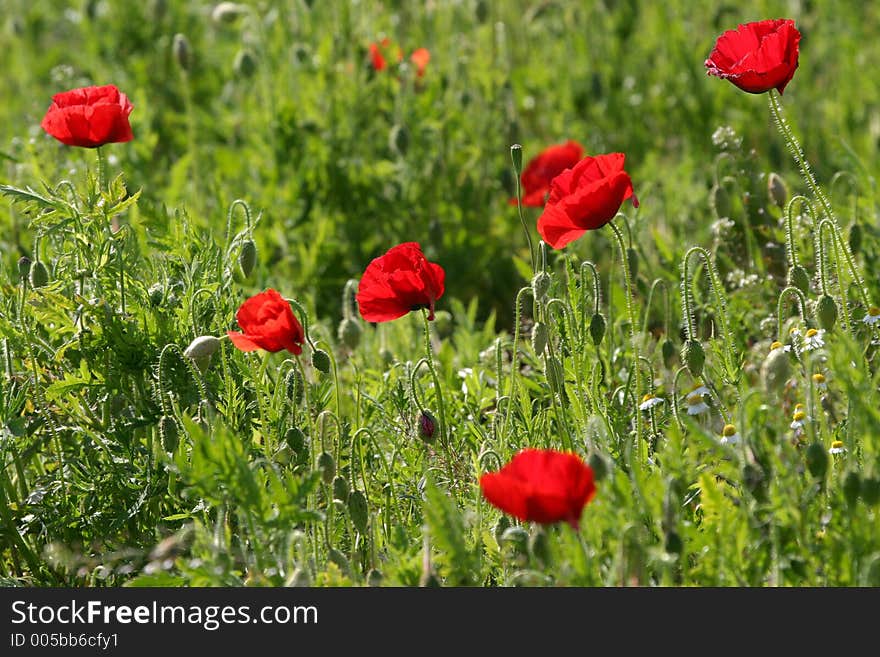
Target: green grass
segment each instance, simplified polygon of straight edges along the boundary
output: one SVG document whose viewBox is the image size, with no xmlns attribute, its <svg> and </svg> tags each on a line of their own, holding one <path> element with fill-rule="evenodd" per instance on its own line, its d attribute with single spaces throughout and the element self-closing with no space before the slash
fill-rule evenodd
<svg viewBox="0 0 880 657">
<path fill-rule="evenodd" d="M 231 24 L 214 22 L 210 3 L 7 1 L 0 37 L 5 62 L 0 111 L 0 356 L 0 576 L 4 583 L 36 586 L 368 584 L 525 585 L 880 585 L 880 415 L 875 332 L 860 321 L 866 310 L 847 268 L 827 249 L 827 288 L 840 313 L 821 350 L 786 357 L 780 386 L 766 384 L 768 347 L 794 324 L 817 326 L 812 310 L 821 292 L 815 225 L 794 205 L 792 242 L 810 280 L 804 320 L 787 296 L 780 335 L 776 305 L 789 277 L 784 211 L 767 196 L 767 175 L 776 171 L 793 194 L 808 193 L 770 117 L 767 100 L 705 75 L 703 63 L 719 33 L 743 21 L 793 17 L 803 35 L 799 68 L 783 97 L 785 111 L 838 215 L 873 304 L 880 298 L 875 154 L 880 127 L 880 92 L 871 81 L 880 9 L 858 2 L 559 2 L 256 2 Z M 509 146 L 522 142 L 526 160 L 546 146 L 571 138 L 591 154 L 622 150 L 642 206 L 616 222 L 630 241 L 636 302 L 635 342 L 631 340 L 621 260 L 609 226 L 547 256 L 553 303 L 531 300 L 529 255 L 515 207 Z M 451 438 L 428 445 L 418 438 L 419 405 L 439 413 L 437 391 L 426 367 L 414 370 L 425 352 L 420 314 L 364 329 L 355 349 L 340 343 L 336 331 L 350 295 L 345 285 L 390 246 L 411 239 L 448 273 L 431 339 Z M 576 533 L 567 526 L 541 528 L 507 519 L 483 500 L 476 480 L 525 445 L 576 449 L 604 475 Z M 244 299 L 270 286 L 300 301 L 316 344 L 334 357 L 330 374 L 314 369 L 310 355 L 243 354 L 226 342 L 202 372 L 181 354 L 194 337 L 235 329 L 235 311 Z M 110 181 L 98 181 L 94 152 L 61 146 L 38 127 L 53 94 L 79 85 L 117 84 L 133 101 L 133 142 L 106 146 Z M 433 54 L 424 79 L 370 70 L 366 46 L 386 34 L 408 52 L 424 45 Z M 683 369 L 682 262 L 694 245 L 710 257 L 688 259 L 696 337 L 708 355 L 702 380 Z M 546 377 L 547 359 L 529 343 L 534 321 L 545 323 L 563 377 Z M 593 282 L 584 260 L 598 267 L 606 333 L 598 346 L 587 329 L 594 311 Z M 688 416 L 684 395 L 701 380 L 712 388 L 709 414 Z M 46 263 L 50 282 L 37 288 L 18 276 L 21 255 Z M 247 278 L 237 266 L 242 240 L 253 236 L 258 264 Z M 182 71 L 171 49 L 177 33 L 187 37 L 193 63 Z M 652 389 L 666 402 L 636 422 L 638 400 Z M 790 426 L 797 403 L 806 405 L 805 437 L 795 441 Z M 734 448 L 718 443 L 724 423 L 733 423 L 744 440 Z M 634 346 L 641 356 L 641 389 L 634 390 Z M 245 50 L 257 65 L 249 72 L 236 65 Z M 815 372 L 827 374 L 827 391 L 812 382 Z M 844 442 L 845 454 L 828 455 L 833 440 Z M 537 211 L 526 211 L 534 242 Z"/>
</svg>

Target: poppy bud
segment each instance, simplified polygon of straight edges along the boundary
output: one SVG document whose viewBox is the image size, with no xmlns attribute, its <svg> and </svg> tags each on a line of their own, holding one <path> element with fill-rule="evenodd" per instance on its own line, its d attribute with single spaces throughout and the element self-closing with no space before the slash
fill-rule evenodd
<svg viewBox="0 0 880 657">
<path fill-rule="evenodd" d="M 220 340 L 214 336 L 208 335 L 203 335 L 194 339 L 184 351 L 184 355 L 198 363 L 209 359 L 212 354 L 216 352 L 220 345 Z"/>
<path fill-rule="evenodd" d="M 670 367 L 672 360 L 676 354 L 676 350 L 672 341 L 667 338 L 664 341 L 661 346 L 661 352 L 664 365 L 668 368 Z"/>
<path fill-rule="evenodd" d="M 534 276 L 531 283 L 534 296 L 535 299 L 542 302 L 546 297 L 551 285 L 551 277 L 547 272 L 539 271 Z"/>
<path fill-rule="evenodd" d="M 833 298 L 829 294 L 824 294 L 819 299 L 814 308 L 814 315 L 820 327 L 829 332 L 835 324 L 838 314 L 837 306 Z"/>
<path fill-rule="evenodd" d="M 522 146 L 517 143 L 510 146 L 511 157 L 514 169 L 518 177 L 522 171 Z"/>
<path fill-rule="evenodd" d="M 366 582 L 369 587 L 380 587 L 383 580 L 383 574 L 377 569 L 373 568 L 368 571 L 366 578 Z"/>
<path fill-rule="evenodd" d="M 26 256 L 22 256 L 18 261 L 18 269 L 19 277 L 23 280 L 28 278 L 31 268 L 32 263 L 31 259 Z"/>
<path fill-rule="evenodd" d="M 179 434 L 177 424 L 174 418 L 170 416 L 164 415 L 160 418 L 159 425 L 159 432 L 161 441 L 163 448 L 166 452 L 172 453 L 176 450 L 179 443 Z"/>
<path fill-rule="evenodd" d="M 774 172 L 771 172 L 768 177 L 768 196 L 775 205 L 783 210 L 788 200 L 788 192 L 786 184 L 780 176 Z"/>
<path fill-rule="evenodd" d="M 857 501 L 861 491 L 861 479 L 859 473 L 852 469 L 845 477 L 842 484 L 842 491 L 846 502 L 850 507 L 854 507 Z"/>
<path fill-rule="evenodd" d="M 810 285 L 810 276 L 804 267 L 800 265 L 797 265 L 788 271 L 787 284 L 797 288 L 805 294 L 809 293 Z"/>
<path fill-rule="evenodd" d="M 285 433 L 284 440 L 293 452 L 295 456 L 295 461 L 297 465 L 305 465 L 309 460 L 309 451 L 305 435 L 299 427 L 291 427 Z"/>
<path fill-rule="evenodd" d="M 449 311 L 443 310 L 437 310 L 435 314 L 434 326 L 437 333 L 440 338 L 445 338 L 451 336 L 453 329 L 453 316 Z"/>
<path fill-rule="evenodd" d="M 317 349 L 312 352 L 312 365 L 319 371 L 325 374 L 329 373 L 331 368 L 331 363 L 329 355 L 325 350 Z"/>
<path fill-rule="evenodd" d="M 606 322 L 603 316 L 596 312 L 592 317 L 589 327 L 589 332 L 594 345 L 598 347 L 602 341 L 606 330 Z"/>
<path fill-rule="evenodd" d="M 191 64 L 190 58 L 191 54 L 189 42 L 185 35 L 178 33 L 174 35 L 172 49 L 174 57 L 179 67 L 184 71 L 189 71 Z"/>
<path fill-rule="evenodd" d="M 598 452 L 592 452 L 588 460 L 588 464 L 593 471 L 594 481 L 599 482 L 605 479 L 608 475 L 610 471 L 610 467 L 606 458 Z"/>
<path fill-rule="evenodd" d="M 630 276 L 633 281 L 638 277 L 639 269 L 639 260 L 637 251 L 630 246 L 626 251 L 628 268 L 629 266 Z"/>
<path fill-rule="evenodd" d="M 354 350 L 359 344 L 362 333 L 362 328 L 357 319 L 350 317 L 342 320 L 338 328 L 338 338 L 340 342 L 350 349 Z"/>
<path fill-rule="evenodd" d="M 419 419 L 419 436 L 424 442 L 429 444 L 434 441 L 437 422 L 435 417 L 428 410 L 422 410 Z"/>
<path fill-rule="evenodd" d="M 880 479 L 874 477 L 866 478 L 861 481 L 860 491 L 862 498 L 866 505 L 873 507 L 880 501 Z"/>
<path fill-rule="evenodd" d="M 770 351 L 761 366 L 761 375 L 765 388 L 769 392 L 781 392 L 785 385 L 791 375 L 791 371 L 789 354 L 782 348 L 778 346 Z"/>
<path fill-rule="evenodd" d="M 350 487 L 347 479 L 341 476 L 336 476 L 333 480 L 332 486 L 333 488 L 333 498 L 340 501 L 344 504 L 348 502 L 350 493 Z"/>
<path fill-rule="evenodd" d="M 493 535 L 498 546 L 502 547 L 502 540 L 504 532 L 510 527 L 510 521 L 507 516 L 501 515 L 495 523 L 493 530 Z"/>
<path fill-rule="evenodd" d="M 164 295 L 164 288 L 162 284 L 157 282 L 150 286 L 148 293 L 150 304 L 154 307 L 158 307 L 161 305 Z"/>
<path fill-rule="evenodd" d="M 38 260 L 31 265 L 29 274 L 31 287 L 35 288 L 42 287 L 48 284 L 49 280 L 49 274 L 45 265 L 42 261 Z"/>
<path fill-rule="evenodd" d="M 828 455 L 824 446 L 821 443 L 815 442 L 809 445 L 806 451 L 806 461 L 809 472 L 817 479 L 824 479 L 828 465 Z"/>
<path fill-rule="evenodd" d="M 319 469 L 320 468 L 323 481 L 327 484 L 331 484 L 336 474 L 335 460 L 331 454 L 327 452 L 323 452 L 319 455 L 317 464 Z"/>
<path fill-rule="evenodd" d="M 236 55 L 233 65 L 234 70 L 236 74 L 242 77 L 247 78 L 251 77 L 256 71 L 257 65 L 257 61 L 253 53 L 250 50 L 244 49 L 239 51 Z"/>
<path fill-rule="evenodd" d="M 238 264 L 245 279 L 249 278 L 255 267 L 257 260 L 257 251 L 256 246 L 253 240 L 247 239 L 242 244 L 238 259 Z"/>
<path fill-rule="evenodd" d="M 405 156 L 408 150 L 409 142 L 409 133 L 406 127 L 396 123 L 391 129 L 389 133 L 389 147 L 393 152 L 402 157 Z"/>
<path fill-rule="evenodd" d="M 710 192 L 710 205 L 717 219 L 730 217 L 732 210 L 732 206 L 729 194 L 724 186 L 720 185 L 715 185 Z"/>
<path fill-rule="evenodd" d="M 285 377 L 286 391 L 289 399 L 297 406 L 302 403 L 304 394 L 304 384 L 302 374 L 298 368 L 290 369 Z"/>
<path fill-rule="evenodd" d="M 549 385 L 553 392 L 561 395 L 564 390 L 564 375 L 563 368 L 559 360 L 554 355 L 546 358 L 545 374 Z"/>
<path fill-rule="evenodd" d="M 532 346 L 537 356 L 543 354 L 548 342 L 548 333 L 546 325 L 540 321 L 534 324 L 532 331 Z"/>
<path fill-rule="evenodd" d="M 692 376 L 697 377 L 701 374 L 705 361 L 705 353 L 703 347 L 697 340 L 689 339 L 684 344 L 681 351 L 681 360 L 687 367 Z"/>
<path fill-rule="evenodd" d="M 858 223 L 854 222 L 849 227 L 848 238 L 848 242 L 851 252 L 856 255 L 861 251 L 863 231 L 861 225 Z"/>
<path fill-rule="evenodd" d="M 328 561 L 336 565 L 344 576 L 350 577 L 351 573 L 351 567 L 348 559 L 343 552 L 336 548 L 331 547 L 328 551 Z"/>
<path fill-rule="evenodd" d="M 348 507 L 349 515 L 355 528 L 362 534 L 366 534 L 368 523 L 368 506 L 366 497 L 362 491 L 358 490 L 353 490 L 348 499 Z"/>
<path fill-rule="evenodd" d="M 227 24 L 233 23 L 238 17 L 247 11 L 247 8 L 239 4 L 232 2 L 222 2 L 214 7 L 211 15 L 213 22 L 220 24 L 224 23 Z"/>
</svg>

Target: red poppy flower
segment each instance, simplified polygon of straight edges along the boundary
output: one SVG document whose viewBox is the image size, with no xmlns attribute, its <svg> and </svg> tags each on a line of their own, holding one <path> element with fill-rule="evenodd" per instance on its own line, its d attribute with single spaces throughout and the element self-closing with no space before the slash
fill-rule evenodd
<svg viewBox="0 0 880 657">
<path fill-rule="evenodd" d="M 794 21 L 789 19 L 777 19 L 741 24 L 734 30 L 726 31 L 719 37 L 705 65 L 708 74 L 727 79 L 744 91 L 757 94 L 776 88 L 781 95 L 785 87 L 792 78 L 798 65 L 800 33 L 794 26 Z"/>
<path fill-rule="evenodd" d="M 570 140 L 566 143 L 550 146 L 529 161 L 521 176 L 521 181 L 523 197 L 522 202 L 523 206 L 540 207 L 544 205 L 546 193 L 549 191 L 552 180 L 566 169 L 575 166 L 583 156 L 583 147 L 577 142 Z M 517 199 L 513 198 L 508 202 L 512 205 L 517 205 Z"/>
<path fill-rule="evenodd" d="M 492 505 L 524 521 L 533 521 L 544 524 L 566 521 L 577 530 L 583 508 L 591 500 L 595 493 L 593 470 L 575 453 L 529 448 L 517 453 L 508 464 L 496 472 L 483 474 L 479 482 L 483 495 Z"/>
<path fill-rule="evenodd" d="M 543 240 L 553 248 L 560 249 L 570 242 L 582 236 L 586 231 L 602 227 L 614 217 L 625 200 L 630 199 L 634 207 L 638 207 L 638 200 L 635 195 L 630 177 L 624 170 L 625 155 L 620 152 L 592 157 L 588 156 L 553 179 L 550 188 L 550 195 L 543 213 L 539 218 L 537 226 Z"/>
<path fill-rule="evenodd" d="M 418 48 L 411 54 L 410 59 L 416 69 L 416 75 L 420 78 L 424 76 L 426 68 L 430 60 L 430 52 L 425 48 Z"/>
<path fill-rule="evenodd" d="M 361 314 L 366 321 L 373 322 L 391 321 L 405 315 L 411 311 L 423 308 L 429 309 L 429 319 L 434 320 L 434 302 L 444 294 L 445 273 L 441 266 L 427 261 L 418 242 L 407 242 L 391 248 L 387 253 L 371 261 L 360 280 L 356 298 Z"/>
<path fill-rule="evenodd" d="M 128 117 L 134 108 L 126 95 L 113 85 L 97 87 L 93 86 L 75 89 L 54 95 L 53 101 L 41 123 L 41 127 L 49 134 L 66 145 L 93 148 L 109 143 L 126 142 L 134 139 Z"/>
<path fill-rule="evenodd" d="M 387 67 L 388 63 L 388 59 L 392 54 L 391 41 L 387 36 L 380 41 L 369 44 L 369 52 L 371 64 L 374 70 L 381 71 Z M 395 54 L 398 62 L 402 60 L 403 55 L 398 47 Z"/>
<path fill-rule="evenodd" d="M 302 352 L 301 346 L 304 341 L 304 332 L 302 326 L 293 314 L 289 303 L 275 290 L 271 288 L 246 300 L 240 307 L 236 314 L 236 319 L 243 332 L 228 331 L 227 334 L 233 344 L 242 351 L 248 352 L 262 349 L 272 352 L 277 352 L 285 349 L 296 355 Z"/>
</svg>

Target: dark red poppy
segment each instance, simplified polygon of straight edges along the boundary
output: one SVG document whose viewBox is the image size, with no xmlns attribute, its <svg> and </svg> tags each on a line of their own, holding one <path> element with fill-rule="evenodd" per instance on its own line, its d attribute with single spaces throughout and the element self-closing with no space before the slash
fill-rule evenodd
<svg viewBox="0 0 880 657">
<path fill-rule="evenodd" d="M 492 505 L 524 521 L 533 521 L 543 524 L 565 521 L 577 530 L 583 508 L 595 494 L 594 474 L 592 469 L 577 454 L 547 449 L 526 448 L 517 453 L 508 464 L 496 472 L 483 474 L 479 482 L 483 495 Z"/>
<path fill-rule="evenodd" d="M 371 43 L 369 46 L 369 52 L 371 64 L 374 70 L 381 71 L 385 69 L 388 65 L 388 59 L 394 57 L 399 63 L 403 56 L 399 48 L 393 49 L 391 41 L 387 36 L 378 42 Z"/>
<path fill-rule="evenodd" d="M 41 123 L 41 127 L 49 134 L 66 145 L 93 148 L 109 143 L 126 142 L 134 139 L 128 117 L 134 107 L 125 94 L 120 92 L 115 85 L 97 86 L 79 88 L 53 95 L 53 101 Z"/>
<path fill-rule="evenodd" d="M 445 273 L 441 266 L 427 261 L 418 242 L 407 242 L 391 248 L 387 253 L 371 261 L 360 280 L 356 297 L 360 312 L 365 320 L 371 322 L 381 322 L 394 320 L 414 310 L 425 308 L 429 310 L 429 319 L 433 321 L 435 301 L 444 294 Z"/>
<path fill-rule="evenodd" d="M 714 48 L 705 64 L 708 74 L 727 79 L 744 91 L 756 94 L 766 92 L 774 88 L 781 94 L 798 67 L 800 32 L 795 28 L 793 19 L 773 19 L 738 25 L 737 29 L 724 32 L 717 40 Z"/>
<path fill-rule="evenodd" d="M 411 54 L 410 59 L 415 67 L 417 77 L 421 78 L 424 76 L 426 69 L 431 57 L 430 53 L 427 49 L 422 47 L 417 49 Z"/>
<path fill-rule="evenodd" d="M 577 142 L 570 140 L 565 143 L 551 146 L 547 148 L 530 160 L 521 175 L 522 195 L 522 205 L 533 207 L 542 207 L 545 202 L 546 195 L 554 178 L 568 168 L 573 167 L 583 158 L 583 147 Z M 517 205 L 517 199 L 513 198 L 508 202 L 512 205 Z"/>
<path fill-rule="evenodd" d="M 303 328 L 292 312 L 290 305 L 276 290 L 270 288 L 246 300 L 240 307 L 236 314 L 236 319 L 243 332 L 228 331 L 227 334 L 233 344 L 242 351 L 248 352 L 262 349 L 272 352 L 277 352 L 285 349 L 296 355 L 302 352 L 301 346 L 305 340 Z"/>
<path fill-rule="evenodd" d="M 560 249 L 570 242 L 582 236 L 586 231 L 602 227 L 614 217 L 625 200 L 630 199 L 634 207 L 638 207 L 638 200 L 634 193 L 631 179 L 624 169 L 625 154 L 613 153 L 584 158 L 572 168 L 566 170 L 552 180 L 549 198 L 537 225 L 541 238 L 553 248 Z"/>
</svg>

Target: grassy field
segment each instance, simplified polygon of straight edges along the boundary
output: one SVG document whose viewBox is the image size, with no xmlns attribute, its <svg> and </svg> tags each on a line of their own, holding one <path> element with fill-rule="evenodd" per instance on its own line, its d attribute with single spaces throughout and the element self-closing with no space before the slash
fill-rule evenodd
<svg viewBox="0 0 880 657">
<path fill-rule="evenodd" d="M 863 321 L 880 301 L 877 166 L 880 101 L 872 64 L 880 58 L 880 6 L 853 1 L 699 2 L 468 0 L 423 2 L 331 1 L 246 2 L 220 8 L 207 2 L 5 0 L 0 29 L 4 66 L 0 128 L 0 580 L 7 586 L 430 585 L 880 586 L 880 325 Z M 624 205 L 612 225 L 588 233 L 562 250 L 538 247 L 538 208 L 522 208 L 540 268 L 550 274 L 550 290 L 532 291 L 533 264 L 517 208 L 510 145 L 523 144 L 524 161 L 571 138 L 590 154 L 623 152 L 640 206 Z M 703 64 L 719 34 L 745 21 L 792 17 L 801 33 L 800 64 L 780 103 L 837 218 L 833 223 L 794 162 L 763 94 L 749 94 L 707 74 Z M 477 481 L 526 446 L 574 451 L 593 467 L 597 487 L 578 527 L 520 522 L 486 503 Z M 362 321 L 353 295 L 368 263 L 395 245 L 410 240 L 446 270 L 445 290 L 431 324 L 418 312 L 378 325 Z M 116 84 L 131 99 L 133 140 L 93 150 L 61 145 L 39 127 L 54 94 L 77 86 Z M 310 335 L 302 354 L 239 351 L 226 339 L 205 364 L 183 354 L 195 337 L 237 330 L 236 311 L 245 300 L 271 287 L 283 294 Z M 369 46 L 388 37 L 391 65 L 379 72 L 371 65 Z M 431 51 L 423 76 L 417 75 L 408 56 L 419 47 Z M 426 441 L 422 410 L 431 412 L 440 430 Z M 689 340 L 706 352 L 702 368 L 685 352 Z M 256 247 L 256 265 L 242 269 L 242 248 Z M 819 330 L 825 344 L 805 342 L 808 329 Z M 663 402 L 639 411 L 646 393 Z M 741 440 L 722 441 L 728 424 Z"/>
</svg>

